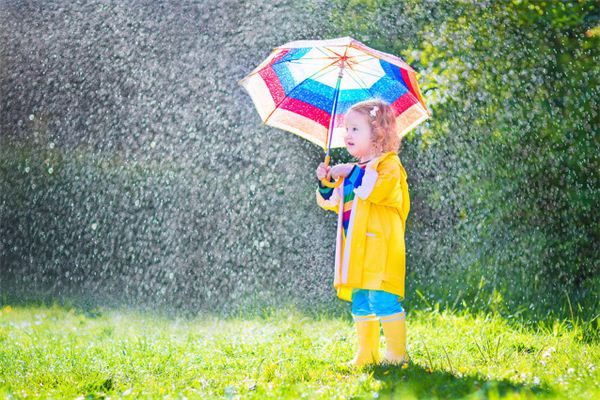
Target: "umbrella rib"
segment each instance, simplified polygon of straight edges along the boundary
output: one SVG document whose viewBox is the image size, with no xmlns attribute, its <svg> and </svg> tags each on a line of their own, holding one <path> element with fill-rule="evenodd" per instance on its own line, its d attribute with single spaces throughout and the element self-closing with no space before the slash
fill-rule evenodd
<svg viewBox="0 0 600 400">
<path fill-rule="evenodd" d="M 277 61 L 274 63 L 272 65 L 283 62 L 291 62 L 309 60 L 319 60 L 332 59 L 336 59 L 340 57 L 300 57 L 302 58 L 287 60 L 281 60 Z"/>
<path fill-rule="evenodd" d="M 318 60 L 337 59 L 334 57 L 321 57 L 323 58 L 316 57 L 312 57 L 310 58 L 303 58 L 291 60 L 287 60 L 279 62 L 272 64 L 272 65 L 285 62 L 293 64 L 298 64 L 302 65 L 303 64 L 305 60 Z M 349 56 L 347 65 L 363 66 L 365 65 L 361 64 L 364 60 L 358 61 L 353 61 L 351 60 L 356 57 L 350 57 Z M 377 74 L 371 73 L 371 75 L 376 76 L 380 76 L 380 74 Z M 370 68 L 366 68 L 367 70 L 374 71 L 374 70 Z M 369 56 L 367 57 L 371 58 L 373 57 Z M 365 73 L 367 73 L 366 70 Z"/>
<path fill-rule="evenodd" d="M 257 70 L 251 72 L 245 76 L 242 80 L 245 80 L 252 76 L 261 72 L 267 68 L 280 63 L 288 62 L 297 61 L 298 59 L 288 60 L 283 59 L 285 60 L 282 60 L 271 63 L 266 64 L 264 67 Z M 324 57 L 322 59 L 333 59 L 336 57 Z M 301 60 L 306 59 L 301 57 L 300 61 Z M 320 51 L 322 50 L 318 48 L 316 48 Z M 319 59 L 321 58 L 313 58 L 315 59 Z"/>
<path fill-rule="evenodd" d="M 375 95 L 370 89 L 364 82 L 364 81 L 358 82 L 353 75 L 356 75 L 356 78 L 360 79 L 357 74 L 355 74 L 351 67 L 351 69 L 347 72 L 353 72 L 348 74 L 359 86 L 360 88 L 361 89 L 367 93 L 369 97 L 375 97 Z M 387 78 L 387 75 L 384 76 Z"/>
<path fill-rule="evenodd" d="M 363 70 L 358 69 L 360 68 L 356 68 L 357 65 L 355 63 L 354 68 L 351 66 L 349 66 L 349 68 L 357 73 L 359 73 L 372 76 L 375 77 L 382 77 L 381 73 L 376 74 L 371 72 L 367 72 L 371 69 Z"/>
<path fill-rule="evenodd" d="M 336 59 L 341 58 L 336 54 L 338 53 L 333 53 L 337 55 L 333 56 L 321 57 L 302 57 L 297 59 L 278 61 L 270 65 L 273 65 L 282 62 L 289 62 L 309 60 L 317 59 L 315 60 L 330 59 Z M 360 57 L 362 57 L 375 58 L 370 55 L 366 54 L 362 54 L 364 55 L 357 55 L 346 58 L 349 60 L 354 59 Z M 361 61 L 358 62 L 362 62 L 362 59 Z"/>
<path fill-rule="evenodd" d="M 382 77 L 380 74 L 374 74 L 367 72 L 363 70 L 364 71 L 357 71 L 360 73 L 369 74 L 373 76 L 378 77 L 381 79 L 389 79 L 394 82 L 396 82 L 402 85 L 409 93 L 410 91 L 409 89 L 403 80 L 393 79 L 390 78 L 386 72 Z M 368 70 L 374 71 L 363 64 L 354 64 L 355 68 L 357 66 L 366 67 L 367 71 Z M 349 66 L 350 70 L 354 71 L 356 69 L 351 67 L 353 66 Z M 358 78 L 358 73 L 357 76 Z"/>
<path fill-rule="evenodd" d="M 282 99 L 276 104 L 274 108 L 265 119 L 263 123 L 265 125 L 267 121 L 270 117 L 278 108 L 281 103 L 290 96 L 292 92 L 293 92 L 304 83 L 304 82 L 313 77 L 327 68 L 331 66 L 337 62 L 337 60 L 325 66 L 311 75 L 307 77 L 301 82 L 294 87 L 289 93 L 285 95 L 283 99 Z"/>
<path fill-rule="evenodd" d="M 333 51 L 328 49 L 328 51 L 329 51 L 335 55 L 332 56 L 327 54 L 327 52 L 323 51 L 323 48 L 319 47 L 315 47 L 314 49 L 324 54 L 325 57 L 310 57 L 308 58 L 302 57 L 298 59 L 287 60 L 283 60 L 277 61 L 270 66 L 275 65 L 280 63 L 306 60 L 313 59 L 324 59 L 322 60 L 329 59 L 339 59 L 340 57 L 338 54 Z M 326 46 L 325 49 L 327 49 Z"/>
<path fill-rule="evenodd" d="M 363 85 L 362 87 L 360 82 L 358 82 L 352 75 L 355 73 L 351 74 L 349 72 L 348 76 L 349 76 L 364 90 L 371 96 L 374 97 L 374 95 L 369 89 L 366 84 L 365 85 L 363 81 Z M 410 99 L 415 101 L 415 102 L 420 104 L 420 103 L 414 94 L 407 88 L 406 94 L 412 98 Z M 397 80 L 389 78 L 386 74 L 381 78 L 385 79 L 393 81 L 392 82 L 400 84 L 406 87 L 402 81 Z M 356 76 L 359 80 L 360 79 L 357 74 Z"/>
<path fill-rule="evenodd" d="M 370 96 L 374 96 L 373 95 L 367 86 L 364 82 L 364 81 L 359 82 L 351 75 L 355 75 L 353 71 L 351 70 L 349 70 L 348 76 L 354 80 L 359 86 L 362 89 L 366 91 Z M 353 73 L 350 73 L 351 72 Z M 358 76 L 357 77 L 358 79 Z"/>
<path fill-rule="evenodd" d="M 405 87 L 406 89 L 406 93 L 410 96 L 417 102 L 418 102 L 418 100 L 410 90 L 408 90 L 402 81 L 389 78 L 386 73 L 382 78 L 383 79 L 389 80 L 395 83 L 397 83 Z M 363 87 L 360 88 L 362 88 L 367 91 L 370 95 L 370 96 L 374 96 L 374 95 L 369 89 L 363 81 Z M 358 82 L 352 76 L 352 74 L 349 74 L 355 81 L 359 86 L 362 84 Z M 360 79 L 357 74 L 356 76 L 359 80 Z"/>
<path fill-rule="evenodd" d="M 267 64 L 262 68 L 258 70 L 252 72 L 245 76 L 242 80 L 248 79 L 249 77 L 259 73 L 266 69 L 267 68 L 282 63 L 291 63 L 295 61 L 299 61 L 307 59 L 324 59 L 322 60 L 331 59 L 336 59 L 340 57 L 335 52 L 333 53 L 337 55 L 336 56 L 324 57 L 320 58 L 316 57 L 304 58 L 289 60 L 282 60 Z M 317 50 L 322 51 L 322 49 L 320 48 L 316 48 Z M 327 53 L 322 52 L 325 54 Z"/>
<path fill-rule="evenodd" d="M 259 70 L 250 73 L 242 79 L 246 79 L 251 76 L 261 72 L 266 68 L 282 63 L 295 63 L 302 64 L 302 61 L 307 60 L 337 60 L 340 56 L 335 52 L 328 50 L 336 56 L 314 57 L 303 57 L 299 59 L 285 60 L 276 61 L 276 62 L 268 64 Z M 370 55 L 366 54 L 357 55 L 347 58 L 350 59 L 367 56 L 365 57 L 375 58 Z M 326 55 L 328 54 L 322 50 L 323 49 L 318 47 L 314 49 L 322 52 Z M 378 76 L 377 74 L 373 76 Z"/>
<path fill-rule="evenodd" d="M 388 62 L 397 66 L 400 68 L 409 70 L 414 71 L 414 69 L 407 63 L 399 57 L 392 54 L 383 52 L 369 47 L 364 45 L 360 46 L 352 46 L 356 49 L 363 52 L 363 53 L 368 54 L 375 58 L 379 59 L 383 59 Z"/>
<path fill-rule="evenodd" d="M 362 62 L 367 60 L 361 60 L 361 62 L 359 63 L 354 63 L 355 66 L 365 67 L 365 70 L 359 72 L 362 73 L 368 73 L 366 70 L 375 71 L 367 66 L 367 65 Z M 379 60 L 383 59 L 372 55 L 365 52 L 366 53 L 363 54 L 372 59 Z M 406 89 L 410 91 L 407 86 L 404 82 L 403 80 L 397 80 L 395 79 L 394 81 L 400 82 Z M 384 60 L 394 65 L 401 69 L 407 69 L 402 65 L 394 64 L 387 60 Z M 372 76 L 381 77 L 381 75 L 379 74 L 372 74 Z M 387 73 L 383 76 L 387 77 Z M 365 51 L 361 49 L 361 51 L 363 51 L 364 52 Z"/>
<path fill-rule="evenodd" d="M 375 72 L 376 70 L 373 69 L 368 67 L 368 65 L 363 62 L 368 60 L 361 60 L 361 62 L 354 63 L 353 65 L 355 66 L 364 67 L 364 70 L 360 71 L 362 73 L 369 73 L 366 71 L 371 71 Z M 381 76 L 380 74 L 381 71 L 376 71 L 380 73 L 377 74 L 373 73 L 371 74 L 374 76 Z M 371 59 L 380 60 L 380 59 L 370 56 L 369 56 Z"/>
</svg>

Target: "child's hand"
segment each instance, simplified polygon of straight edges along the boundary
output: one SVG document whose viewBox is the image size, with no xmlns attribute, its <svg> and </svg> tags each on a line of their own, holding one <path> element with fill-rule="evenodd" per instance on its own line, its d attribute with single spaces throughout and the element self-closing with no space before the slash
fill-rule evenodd
<svg viewBox="0 0 600 400">
<path fill-rule="evenodd" d="M 317 178 L 320 180 L 324 179 L 326 176 L 328 180 L 329 178 L 330 180 L 330 174 L 331 168 L 330 166 L 326 166 L 324 162 L 321 162 L 318 167 L 316 171 Z"/>
<path fill-rule="evenodd" d="M 339 178 L 348 176 L 354 167 L 354 164 L 350 164 L 348 163 L 346 164 L 340 164 L 336 165 L 331 168 L 330 173 L 331 177 L 332 177 L 337 180 Z"/>
</svg>

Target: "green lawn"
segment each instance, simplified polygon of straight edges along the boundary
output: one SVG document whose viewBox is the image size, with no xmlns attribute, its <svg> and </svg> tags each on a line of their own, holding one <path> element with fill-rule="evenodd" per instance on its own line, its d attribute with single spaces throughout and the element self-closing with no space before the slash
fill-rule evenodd
<svg viewBox="0 0 600 400">
<path fill-rule="evenodd" d="M 357 342 L 350 318 L 308 317 L 297 311 L 277 311 L 248 319 L 207 317 L 171 318 L 132 311 L 103 309 L 93 313 L 57 306 L 18 306 L 2 305 L 0 311 L 0 394 L 7 398 L 163 398 L 368 398 L 534 398 L 600 398 L 600 345 L 593 341 L 586 343 L 579 328 L 558 322 L 551 326 L 515 329 L 498 316 L 412 311 L 407 316 L 408 346 L 413 362 L 407 369 L 380 366 L 349 370 L 342 363 L 351 358 Z"/>
</svg>

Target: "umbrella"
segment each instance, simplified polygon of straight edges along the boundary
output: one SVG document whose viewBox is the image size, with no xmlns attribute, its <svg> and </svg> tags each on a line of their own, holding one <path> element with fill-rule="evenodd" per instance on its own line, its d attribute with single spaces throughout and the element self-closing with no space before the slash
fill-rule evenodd
<svg viewBox="0 0 600 400">
<path fill-rule="evenodd" d="M 400 138 L 431 115 L 425 104 L 417 83 L 417 72 L 399 57 L 373 49 L 349 36 L 324 40 L 302 40 L 289 42 L 273 49 L 270 55 L 253 70 L 238 82 L 249 94 L 264 124 L 291 132 L 323 147 L 325 154 L 325 165 L 329 164 L 331 148 L 344 147 L 343 115 L 355 103 L 372 98 L 378 98 L 389 103 L 396 114 L 398 133 Z M 332 187 L 341 184 L 341 179 L 333 185 L 323 178 L 323 184 Z"/>
</svg>

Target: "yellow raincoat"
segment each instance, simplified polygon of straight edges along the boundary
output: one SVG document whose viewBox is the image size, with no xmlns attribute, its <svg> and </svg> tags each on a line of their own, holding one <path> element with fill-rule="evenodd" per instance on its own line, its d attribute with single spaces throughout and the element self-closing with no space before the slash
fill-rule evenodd
<svg viewBox="0 0 600 400">
<path fill-rule="evenodd" d="M 317 187 L 316 198 L 318 205 L 324 209 L 338 213 L 334 284 L 339 298 L 351 302 L 352 288 L 383 290 L 400 296 L 403 301 L 405 293 L 405 224 L 410 208 L 410 201 L 407 182 L 407 175 L 396 152 L 387 152 L 372 160 L 367 164 L 360 186 L 354 188 L 354 196 L 346 235 L 343 235 L 342 217 L 344 204 L 343 199 L 343 183 L 335 189 L 329 198 L 325 199 Z"/>
</svg>

